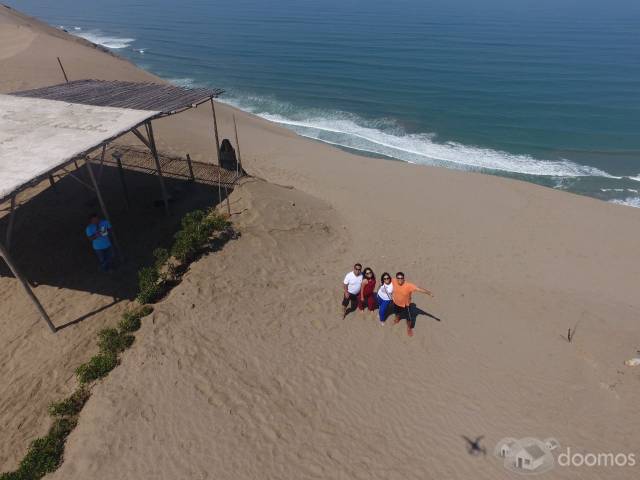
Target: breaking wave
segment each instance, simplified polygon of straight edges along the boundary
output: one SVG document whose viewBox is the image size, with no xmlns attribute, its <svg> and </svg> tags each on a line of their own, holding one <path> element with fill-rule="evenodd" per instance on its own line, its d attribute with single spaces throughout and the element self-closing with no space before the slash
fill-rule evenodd
<svg viewBox="0 0 640 480">
<path fill-rule="evenodd" d="M 616 199 L 610 200 L 611 203 L 615 203 L 616 204 L 629 206 L 637 208 L 640 208 L 640 197 L 638 196 L 632 196 L 622 199 Z"/>
<path fill-rule="evenodd" d="M 129 47 L 135 40 L 135 38 L 117 37 L 103 34 L 100 30 L 91 30 L 90 31 L 74 33 L 76 35 L 98 45 L 100 45 L 110 49 L 123 49 Z"/>
<path fill-rule="evenodd" d="M 234 106 L 286 127 L 301 135 L 338 146 L 371 154 L 393 158 L 417 164 L 434 165 L 467 170 L 492 171 L 533 176 L 572 177 L 591 176 L 615 178 L 606 172 L 597 168 L 579 164 L 566 159 L 558 160 L 540 160 L 527 155 L 512 154 L 507 152 L 453 142 L 438 142 L 434 133 L 407 133 L 394 120 L 384 119 L 375 121 L 367 120 L 356 115 L 338 111 L 298 110 L 290 104 L 253 96 L 222 99 Z"/>
</svg>

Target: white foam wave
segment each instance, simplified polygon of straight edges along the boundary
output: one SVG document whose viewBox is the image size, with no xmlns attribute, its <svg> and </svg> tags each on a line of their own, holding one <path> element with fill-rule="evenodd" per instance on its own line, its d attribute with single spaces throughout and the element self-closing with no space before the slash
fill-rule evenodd
<svg viewBox="0 0 640 480">
<path fill-rule="evenodd" d="M 628 177 L 629 179 L 640 182 L 640 175 L 632 177 Z"/>
<path fill-rule="evenodd" d="M 128 47 L 136 40 L 132 38 L 117 37 L 106 35 L 97 30 L 88 31 L 80 33 L 76 33 L 76 35 L 98 45 L 100 45 L 110 49 L 123 49 Z"/>
<path fill-rule="evenodd" d="M 76 27 L 78 26 L 74 27 L 75 32 L 76 31 L 79 31 L 83 29 L 80 27 Z"/>
<path fill-rule="evenodd" d="M 170 78 L 166 80 L 177 86 L 192 88 L 196 86 L 195 80 L 191 78 Z"/>
<path fill-rule="evenodd" d="M 634 197 L 628 197 L 624 199 L 614 199 L 610 200 L 611 203 L 639 208 L 640 208 L 640 197 L 636 196 L 632 196 Z"/>
<path fill-rule="evenodd" d="M 621 188 L 600 188 L 601 193 L 602 192 L 624 192 L 638 193 L 640 192 L 636 189 L 628 188 L 625 189 Z"/>
<path fill-rule="evenodd" d="M 227 98 L 228 103 L 291 129 L 301 135 L 335 145 L 373 154 L 391 157 L 413 163 L 442 166 L 452 168 L 472 170 L 487 170 L 537 176 L 568 177 L 595 176 L 615 178 L 606 172 L 596 168 L 578 164 L 569 160 L 540 160 L 527 155 L 518 155 L 491 149 L 460 144 L 456 142 L 437 143 L 433 133 L 408 134 L 398 127 L 388 128 L 388 121 L 382 121 L 383 127 L 367 126 L 367 121 L 356 116 L 339 112 L 324 112 L 319 115 L 315 112 L 311 116 L 295 110 L 293 106 L 257 97 Z M 274 110 L 287 113 L 270 113 Z"/>
</svg>

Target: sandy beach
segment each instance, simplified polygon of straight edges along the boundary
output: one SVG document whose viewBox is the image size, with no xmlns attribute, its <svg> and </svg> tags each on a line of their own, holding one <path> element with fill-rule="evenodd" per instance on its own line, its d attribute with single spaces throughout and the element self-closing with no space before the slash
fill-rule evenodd
<svg viewBox="0 0 640 480">
<path fill-rule="evenodd" d="M 639 347 L 640 210 L 504 178 L 357 156 L 304 137 L 218 102 L 221 136 L 233 139 L 233 114 L 237 119 L 244 167 L 253 176 L 231 194 L 232 219 L 243 237 L 193 264 L 183 280 L 156 308 L 118 368 L 97 385 L 66 445 L 63 465 L 49 479 L 354 479 L 514 478 L 492 454 L 502 437 L 552 437 L 575 452 L 640 452 L 638 401 L 640 370 L 623 366 Z M 32 439 L 48 430 L 47 405 L 73 391 L 75 367 L 96 352 L 96 331 L 115 322 L 132 298 L 135 269 L 123 269 L 121 278 L 94 279 L 85 272 L 93 260 L 83 246 L 82 230 L 88 208 L 81 188 L 69 182 L 60 185 L 64 202 L 44 183 L 21 197 L 17 226 L 17 258 L 39 281 L 35 291 L 60 325 L 80 320 L 52 336 L 5 267 L 0 267 L 0 426 L 0 472 L 15 468 Z M 0 6 L 0 93 L 63 82 L 56 57 L 60 56 L 70 79 L 92 78 L 163 82 L 99 47 Z M 436 297 L 413 296 L 419 312 L 414 338 L 407 337 L 404 325 L 378 325 L 376 314 L 356 312 L 341 320 L 341 280 L 356 260 L 380 273 L 404 271 L 408 279 L 433 291 Z M 211 110 L 200 108 L 156 122 L 160 150 L 214 163 Z M 638 467 L 555 467 L 551 478 L 638 478 Z M 159 211 L 148 215 L 158 237 L 172 228 Z M 487 455 L 470 455 L 465 437 L 481 439 Z M 38 253 L 41 235 L 53 236 L 50 255 Z M 156 185 L 152 179 L 140 178 L 141 198 Z M 207 200 L 204 188 L 183 209 Z M 142 255 L 152 247 L 153 238 L 137 246 Z M 565 339 L 568 327 L 577 330 L 571 344 Z"/>
</svg>

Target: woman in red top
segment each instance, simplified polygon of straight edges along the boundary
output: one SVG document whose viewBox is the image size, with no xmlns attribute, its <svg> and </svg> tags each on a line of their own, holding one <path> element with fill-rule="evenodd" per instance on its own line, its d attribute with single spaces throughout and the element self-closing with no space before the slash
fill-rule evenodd
<svg viewBox="0 0 640 480">
<path fill-rule="evenodd" d="M 374 311 L 376 307 L 376 297 L 375 290 L 376 280 L 375 275 L 371 268 L 368 267 L 364 269 L 364 278 L 362 284 L 360 295 L 360 301 L 359 306 L 360 310 L 364 310 L 366 305 L 369 311 Z"/>
</svg>

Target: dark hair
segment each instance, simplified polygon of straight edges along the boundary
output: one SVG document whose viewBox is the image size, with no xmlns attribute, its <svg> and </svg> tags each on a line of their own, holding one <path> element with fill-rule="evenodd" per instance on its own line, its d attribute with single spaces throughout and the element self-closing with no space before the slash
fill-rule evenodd
<svg viewBox="0 0 640 480">
<path fill-rule="evenodd" d="M 89 215 L 88 219 L 89 218 L 90 220 L 94 218 L 99 218 L 99 215 L 97 213 L 93 212 Z"/>
<path fill-rule="evenodd" d="M 396 273 L 396 277 L 400 276 L 405 277 L 405 274 L 402 272 L 400 271 Z"/>
<path fill-rule="evenodd" d="M 385 277 L 389 277 L 391 280 L 391 275 L 387 272 L 383 272 L 383 274 L 381 275 L 381 279 L 383 282 Z"/>
<path fill-rule="evenodd" d="M 356 263 L 355 265 L 354 263 L 354 268 L 356 267 L 360 267 L 362 270 L 362 264 L 358 263 Z"/>
<path fill-rule="evenodd" d="M 366 276 L 368 270 L 369 271 L 372 273 L 372 279 L 375 280 L 376 278 L 374 271 L 369 267 L 365 267 L 363 271 L 364 276 Z"/>
</svg>

